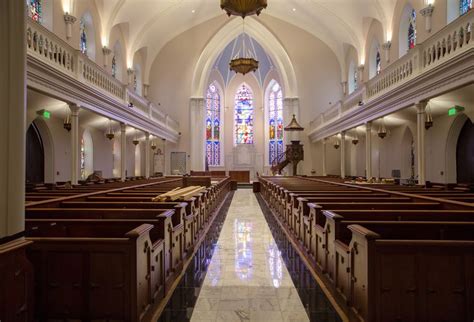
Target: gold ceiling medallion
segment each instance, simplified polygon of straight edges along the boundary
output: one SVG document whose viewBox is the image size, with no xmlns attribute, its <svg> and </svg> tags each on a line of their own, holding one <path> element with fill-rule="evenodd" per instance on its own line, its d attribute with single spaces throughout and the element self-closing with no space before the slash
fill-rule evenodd
<svg viewBox="0 0 474 322">
<path fill-rule="evenodd" d="M 221 0 L 221 9 L 225 10 L 228 16 L 234 15 L 235 16 L 239 16 L 243 18 L 247 16 L 254 15 L 256 14 L 258 16 L 261 12 L 261 11 L 267 7 L 267 0 Z"/>
</svg>

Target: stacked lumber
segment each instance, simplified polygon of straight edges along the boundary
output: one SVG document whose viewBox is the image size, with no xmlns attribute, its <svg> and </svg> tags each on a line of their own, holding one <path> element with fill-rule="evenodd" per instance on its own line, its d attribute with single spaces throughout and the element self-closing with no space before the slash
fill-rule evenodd
<svg viewBox="0 0 474 322">
<path fill-rule="evenodd" d="M 155 202 L 172 201 L 181 200 L 183 201 L 195 196 L 206 190 L 206 187 L 198 186 L 188 186 L 190 187 L 182 188 L 176 188 L 170 191 L 163 194 L 161 194 L 156 197 L 151 200 Z"/>
</svg>

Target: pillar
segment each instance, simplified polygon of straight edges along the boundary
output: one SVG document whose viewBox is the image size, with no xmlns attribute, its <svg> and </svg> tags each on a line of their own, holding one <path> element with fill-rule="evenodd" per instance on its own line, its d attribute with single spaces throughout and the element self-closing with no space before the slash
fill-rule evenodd
<svg viewBox="0 0 474 322">
<path fill-rule="evenodd" d="M 366 178 L 368 179 L 372 177 L 372 134 L 371 132 L 372 128 L 372 124 L 373 123 L 370 122 L 366 123 Z"/>
<path fill-rule="evenodd" d="M 72 27 L 75 22 L 76 22 L 77 18 L 73 16 L 68 13 L 64 14 L 64 21 L 66 25 L 66 37 L 68 41 L 72 36 Z"/>
<path fill-rule="evenodd" d="M 358 66 L 358 88 L 361 87 L 364 82 L 364 65 L 362 64 Z"/>
<path fill-rule="evenodd" d="M 69 106 L 71 113 L 70 121 L 71 123 L 71 161 L 71 184 L 75 185 L 78 184 L 78 180 L 80 176 L 80 154 L 79 149 L 80 151 L 79 142 L 80 142 L 79 135 L 79 114 L 80 108 L 75 104 L 70 104 Z"/>
<path fill-rule="evenodd" d="M 0 154 L 0 244 L 3 237 L 12 236 L 24 231 L 25 169 L 26 109 L 26 63 L 25 16 L 26 12 L 25 1 L 11 0 L 1 0 L 0 5 L 0 39 L 4 49 L 0 51 L 0 94 L 2 98 L 0 109 L 2 116 L 0 120 L 0 146 L 2 150 Z"/>
<path fill-rule="evenodd" d="M 385 53 L 386 62 L 389 62 L 390 60 L 390 55 L 391 41 L 386 41 L 388 42 L 383 43 L 382 47 Z"/>
<path fill-rule="evenodd" d="M 148 98 L 149 90 L 150 85 L 148 84 L 143 84 L 143 97 Z"/>
<path fill-rule="evenodd" d="M 147 131 L 145 134 L 145 177 L 148 179 L 150 176 L 150 161 L 151 163 L 150 156 L 150 149 L 151 151 L 150 142 L 150 135 Z"/>
<path fill-rule="evenodd" d="M 326 157 L 326 146 L 327 140 L 325 137 L 322 142 L 322 174 L 323 176 L 327 176 L 327 172 Z"/>
<path fill-rule="evenodd" d="M 426 132 L 424 121 L 425 123 L 425 111 L 427 103 L 425 102 L 420 102 L 415 104 L 417 112 L 417 156 L 418 178 L 418 185 L 425 185 L 426 181 L 425 172 L 426 171 L 425 166 L 425 130 Z"/>
<path fill-rule="evenodd" d="M 340 148 L 341 156 L 340 154 L 341 160 L 340 159 L 341 166 L 341 178 L 345 179 L 345 132 L 341 132 L 341 144 Z"/>
<path fill-rule="evenodd" d="M 427 7 L 423 8 L 420 12 L 423 17 L 424 15 L 425 21 L 425 30 L 429 33 L 431 32 L 432 26 L 432 15 L 434 10 L 434 6 L 431 4 L 430 3 Z"/>
<path fill-rule="evenodd" d="M 205 149 L 205 99 L 201 97 L 191 98 L 190 101 L 191 140 L 191 152 L 190 163 L 191 170 L 200 171 L 204 171 L 205 167 L 205 161 L 204 163 L 205 153 L 204 155 Z"/>
<path fill-rule="evenodd" d="M 121 151 L 121 156 L 120 161 L 121 161 L 120 165 L 121 175 L 121 180 L 124 181 L 126 180 L 126 164 L 127 166 L 126 159 L 126 124 L 122 123 L 120 125 L 121 137 L 120 135 Z"/>
<path fill-rule="evenodd" d="M 128 86 L 132 87 L 133 89 L 134 83 L 134 70 L 132 68 L 128 68 L 127 70 L 128 80 Z"/>
<path fill-rule="evenodd" d="M 166 146 L 167 142 L 166 139 L 163 138 L 162 140 L 163 144 L 162 150 L 163 160 L 162 168 L 163 170 L 163 175 L 166 175 Z"/>
<path fill-rule="evenodd" d="M 342 81 L 341 83 L 343 94 L 343 95 L 347 95 L 348 93 L 347 88 L 348 88 L 347 84 L 348 86 L 348 82 L 346 81 Z"/>
</svg>

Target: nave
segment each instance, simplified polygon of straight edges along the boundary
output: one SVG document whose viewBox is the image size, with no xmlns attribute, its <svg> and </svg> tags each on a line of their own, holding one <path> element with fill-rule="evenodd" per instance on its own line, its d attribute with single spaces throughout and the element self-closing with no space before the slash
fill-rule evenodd
<svg viewBox="0 0 474 322">
<path fill-rule="evenodd" d="M 297 322 L 312 321 L 323 322 L 342 321 L 316 281 L 279 226 L 259 195 L 254 193 L 249 189 L 240 189 L 234 192 L 230 206 L 221 213 L 210 230 L 207 243 L 203 244 L 188 268 L 180 284 L 172 296 L 159 321 L 190 321 L 194 322 L 209 321 L 258 321 L 288 321 Z"/>
</svg>

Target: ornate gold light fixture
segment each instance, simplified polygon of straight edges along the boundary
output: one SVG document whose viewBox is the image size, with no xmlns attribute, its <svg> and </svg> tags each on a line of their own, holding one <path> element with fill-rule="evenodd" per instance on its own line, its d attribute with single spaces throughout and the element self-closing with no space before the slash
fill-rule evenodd
<svg viewBox="0 0 474 322">
<path fill-rule="evenodd" d="M 139 143 L 138 136 L 137 137 L 137 132 L 135 129 L 135 133 L 134 138 L 132 142 L 136 147 Z"/>
<path fill-rule="evenodd" d="M 378 133 L 379 138 L 384 139 L 387 135 L 387 130 L 385 126 L 385 122 L 384 118 L 382 118 L 382 122 L 380 126 L 377 135 Z"/>
<path fill-rule="evenodd" d="M 259 62 L 253 58 L 237 58 L 232 60 L 229 64 L 230 70 L 245 75 L 250 72 L 254 72 L 258 69 L 259 65 Z"/>
<path fill-rule="evenodd" d="M 106 137 L 110 140 L 112 140 L 114 137 L 115 136 L 112 128 L 112 122 L 109 118 L 109 125 L 108 130 L 106 134 Z"/>
<path fill-rule="evenodd" d="M 426 110 L 425 128 L 426 130 L 430 129 L 433 125 L 433 120 L 430 108 L 428 107 Z"/>
<path fill-rule="evenodd" d="M 63 124 L 63 128 L 67 130 L 69 132 L 71 131 L 72 127 L 71 121 L 70 118 L 70 112 L 67 111 L 67 114 Z"/>
<path fill-rule="evenodd" d="M 229 16 L 233 15 L 238 16 L 245 18 L 246 16 L 255 15 L 256 13 L 257 17 L 261 12 L 261 11 L 267 7 L 267 0 L 221 0 L 221 8 L 226 11 L 227 15 Z"/>
</svg>

